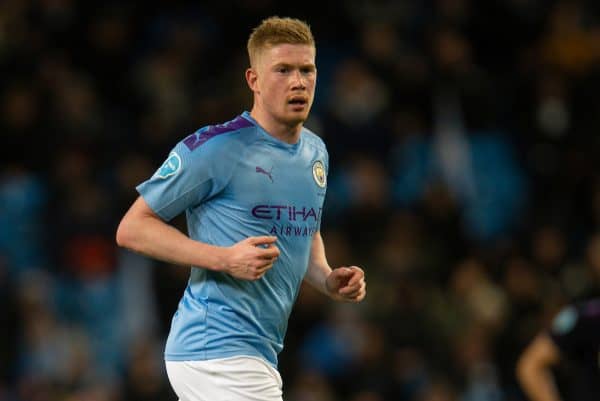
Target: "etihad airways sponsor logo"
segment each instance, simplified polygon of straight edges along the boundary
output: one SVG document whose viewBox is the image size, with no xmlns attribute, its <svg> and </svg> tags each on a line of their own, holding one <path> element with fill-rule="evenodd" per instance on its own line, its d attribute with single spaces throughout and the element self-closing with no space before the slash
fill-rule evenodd
<svg viewBox="0 0 600 401">
<path fill-rule="evenodd" d="M 258 219 L 273 220 L 304 221 L 312 221 L 319 222 L 323 208 L 315 208 L 303 206 L 301 207 L 293 205 L 257 205 L 252 210 L 252 215 Z"/>
<path fill-rule="evenodd" d="M 275 235 L 301 237 L 312 237 L 318 230 L 318 226 L 314 226 L 310 227 L 307 226 L 301 227 L 297 225 L 281 225 L 273 224 L 269 232 L 269 234 Z"/>
</svg>

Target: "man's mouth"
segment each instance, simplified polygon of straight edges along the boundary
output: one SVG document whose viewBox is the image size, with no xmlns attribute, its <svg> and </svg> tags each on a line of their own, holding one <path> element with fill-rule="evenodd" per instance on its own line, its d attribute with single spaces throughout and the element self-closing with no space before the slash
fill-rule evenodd
<svg viewBox="0 0 600 401">
<path fill-rule="evenodd" d="M 307 100 L 305 97 L 301 97 L 297 96 L 299 97 L 294 97 L 288 100 L 288 104 L 296 106 L 302 106 L 306 105 L 308 101 Z"/>
</svg>

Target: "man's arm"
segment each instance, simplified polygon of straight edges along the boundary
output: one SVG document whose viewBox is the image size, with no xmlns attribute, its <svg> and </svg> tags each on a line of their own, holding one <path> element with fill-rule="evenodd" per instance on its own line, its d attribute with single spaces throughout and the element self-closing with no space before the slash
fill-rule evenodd
<svg viewBox="0 0 600 401">
<path fill-rule="evenodd" d="M 327 261 L 323 241 L 320 232 L 315 232 L 313 239 L 307 272 L 304 279 L 310 284 L 321 292 L 339 301 L 358 302 L 362 301 L 366 294 L 366 285 L 363 270 L 357 266 L 343 267 L 332 270 Z"/>
<path fill-rule="evenodd" d="M 189 266 L 199 266 L 210 270 L 223 271 L 235 277 L 248 280 L 255 280 L 260 278 L 273 264 L 279 255 L 279 249 L 274 245 L 276 237 L 267 236 L 259 237 L 251 237 L 237 243 L 230 247 L 220 247 L 193 240 L 172 226 L 163 221 L 148 205 L 142 197 L 138 197 L 121 221 L 117 230 L 116 241 L 118 245 L 153 258 L 175 264 Z"/>
<path fill-rule="evenodd" d="M 539 334 L 529 345 L 522 354 L 517 364 L 517 377 L 525 393 L 530 400 L 535 401 L 560 401 L 561 399 L 557 390 L 551 368 L 559 362 L 560 358 L 560 350 L 554 343 L 548 334 Z"/>
</svg>

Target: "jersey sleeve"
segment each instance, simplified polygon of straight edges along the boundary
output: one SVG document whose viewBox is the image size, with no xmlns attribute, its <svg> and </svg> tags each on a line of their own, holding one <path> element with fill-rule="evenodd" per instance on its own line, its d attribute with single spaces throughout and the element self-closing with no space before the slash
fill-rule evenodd
<svg viewBox="0 0 600 401">
<path fill-rule="evenodd" d="M 328 152 L 326 148 L 324 148 L 323 153 L 324 151 L 324 156 L 325 172 L 327 179 L 329 175 L 329 156 Z M 327 181 L 328 183 L 328 180 Z"/>
<path fill-rule="evenodd" d="M 215 196 L 224 189 L 230 178 L 233 165 L 226 157 L 226 142 L 216 138 L 196 148 L 190 148 L 183 140 L 173 148 L 164 162 L 149 179 L 136 187 L 138 192 L 154 212 L 164 220 L 169 221 L 187 209 L 200 204 Z"/>
</svg>

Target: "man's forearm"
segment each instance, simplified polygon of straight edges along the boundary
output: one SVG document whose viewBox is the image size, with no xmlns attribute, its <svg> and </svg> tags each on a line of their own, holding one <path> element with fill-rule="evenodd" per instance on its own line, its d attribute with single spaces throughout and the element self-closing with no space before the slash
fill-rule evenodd
<svg viewBox="0 0 600 401">
<path fill-rule="evenodd" d="M 531 401 L 560 401 L 561 399 L 555 385 L 553 374 L 551 368 L 559 362 L 560 357 L 559 350 L 547 334 L 543 333 L 535 337 L 525 350 L 519 359 L 516 372 L 522 388 Z"/>
<path fill-rule="evenodd" d="M 313 238 L 313 239 L 307 272 L 304 279 L 312 286 L 324 294 L 330 295 L 326 285 L 326 280 L 332 270 L 329 265 L 326 258 L 324 246 L 321 235 L 318 231 Z"/>
<path fill-rule="evenodd" d="M 562 401 L 559 395 L 553 379 L 552 372 L 547 369 L 530 367 L 525 369 L 520 374 L 521 385 L 528 398 L 532 401 Z"/>
</svg>

